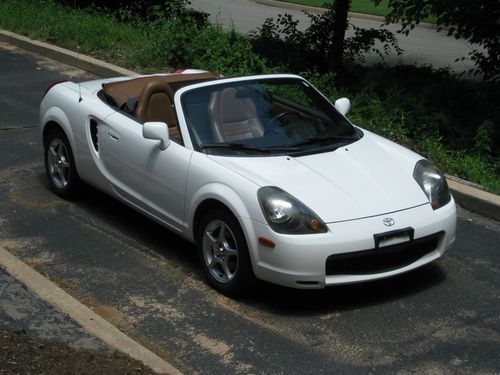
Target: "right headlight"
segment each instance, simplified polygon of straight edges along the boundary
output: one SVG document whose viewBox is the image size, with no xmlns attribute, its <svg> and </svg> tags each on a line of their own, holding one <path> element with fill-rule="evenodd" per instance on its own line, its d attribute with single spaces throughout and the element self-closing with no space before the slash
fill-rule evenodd
<svg viewBox="0 0 500 375">
<path fill-rule="evenodd" d="M 258 195 L 259 201 L 263 212 L 266 219 L 271 228 L 278 233 L 293 234 L 303 234 L 324 233 L 328 231 L 327 227 L 321 219 L 310 209 L 297 199 L 277 187 L 269 186 L 259 188 Z"/>
<path fill-rule="evenodd" d="M 437 167 L 430 161 L 424 159 L 417 162 L 414 169 L 413 176 L 416 181 L 427 196 L 432 207 L 435 210 L 447 204 L 451 200 L 451 196 L 445 177 Z"/>
</svg>

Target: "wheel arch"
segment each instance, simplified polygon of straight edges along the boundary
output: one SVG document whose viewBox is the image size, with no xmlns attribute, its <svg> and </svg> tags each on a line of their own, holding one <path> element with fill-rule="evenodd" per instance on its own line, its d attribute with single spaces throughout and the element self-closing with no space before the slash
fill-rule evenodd
<svg viewBox="0 0 500 375">
<path fill-rule="evenodd" d="M 236 218 L 238 218 L 227 205 L 218 200 L 214 198 L 208 198 L 201 202 L 196 209 L 193 218 L 192 229 L 193 227 L 193 235 L 195 242 L 197 239 L 197 235 L 200 229 L 199 225 L 205 213 L 211 210 L 218 209 L 224 210 L 228 212 Z"/>
<path fill-rule="evenodd" d="M 248 237 L 252 234 L 249 232 L 252 228 L 246 228 L 238 218 L 245 217 L 249 218 L 250 215 L 242 197 L 238 193 L 228 186 L 220 183 L 210 183 L 201 188 L 190 201 L 191 202 L 187 212 L 194 213 L 188 219 L 193 237 L 193 239 L 196 243 L 196 237 L 199 230 L 200 221 L 204 214 L 211 209 L 219 208 L 227 211 L 233 215 L 239 222 L 248 243 L 249 245 Z"/>
<path fill-rule="evenodd" d="M 66 133 L 61 125 L 57 122 L 53 120 L 52 120 L 48 122 L 47 122 L 44 127 L 42 132 L 42 136 L 43 144 L 46 145 L 48 134 L 54 130 L 58 129 L 62 131 L 66 134 Z"/>
<path fill-rule="evenodd" d="M 46 138 L 49 133 L 54 129 L 58 128 L 62 130 L 68 139 L 72 150 L 75 150 L 74 136 L 71 127 L 69 119 L 63 110 L 59 107 L 53 106 L 48 109 L 45 113 L 42 120 L 42 139 L 45 145 Z"/>
</svg>

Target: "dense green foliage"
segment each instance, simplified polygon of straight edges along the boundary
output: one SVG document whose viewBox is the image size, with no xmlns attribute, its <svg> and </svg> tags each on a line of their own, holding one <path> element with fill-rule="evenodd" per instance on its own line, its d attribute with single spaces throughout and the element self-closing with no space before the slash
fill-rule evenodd
<svg viewBox="0 0 500 375">
<path fill-rule="evenodd" d="M 331 99 L 347 96 L 353 99 L 353 109 L 349 117 L 354 123 L 408 146 L 434 160 L 448 173 L 476 182 L 500 194 L 499 151 L 500 94 L 498 87 L 481 82 L 464 81 L 451 77 L 445 72 L 433 72 L 429 69 L 406 67 L 393 68 L 379 67 L 364 68 L 353 65 L 338 73 L 320 73 L 304 67 L 302 75 L 309 79 Z M 226 75 L 279 71 L 294 71 L 290 65 L 274 65 L 273 61 L 255 53 L 249 40 L 233 30 L 226 31 L 217 25 L 199 25 L 189 14 L 182 11 L 173 18 L 158 17 L 153 20 L 134 21 L 126 14 L 105 14 L 101 11 L 69 9 L 51 1 L 31 0 L 3 0 L 0 4 L 0 27 L 73 49 L 79 44 L 81 52 L 133 69 L 146 72 L 188 67 L 216 70 Z M 286 44 L 280 47 L 290 52 Z"/>
<path fill-rule="evenodd" d="M 249 72 L 262 72 L 265 68 L 264 61 L 253 52 L 250 42 L 242 35 L 233 30 L 226 31 L 219 25 L 208 24 L 200 26 L 196 19 L 192 17 L 190 13 L 186 12 L 168 21 L 162 18 L 147 22 L 140 21 L 130 25 L 144 35 L 145 41 L 140 48 L 131 51 L 130 57 L 139 67 L 154 68 L 163 66 L 176 67 L 201 67 L 207 70 L 224 72 L 224 74 L 232 75 L 245 74 Z"/>
<path fill-rule="evenodd" d="M 136 0 L 132 1 L 128 0 L 58 0 L 58 2 L 71 8 L 75 9 L 94 8 L 99 7 L 103 9 L 107 12 L 127 12 L 135 17 L 148 20 L 155 19 L 159 11 L 163 13 L 163 15 L 168 14 L 173 17 L 180 12 L 183 12 L 185 3 L 183 0 Z"/>
<path fill-rule="evenodd" d="M 286 66 L 295 71 L 300 71 L 307 68 L 312 68 L 324 72 L 331 71 L 339 68 L 346 62 L 363 61 L 363 57 L 366 52 L 373 52 L 383 56 L 391 52 L 401 53 L 401 51 L 393 34 L 385 29 L 369 29 L 359 28 L 351 24 L 337 25 L 337 11 L 335 7 L 340 1 L 331 4 L 325 13 L 321 15 L 307 14 L 310 19 L 310 25 L 303 31 L 298 26 L 298 21 L 289 14 L 280 15 L 277 20 L 270 18 L 266 19 L 265 23 L 256 31 L 252 33 L 250 37 L 256 51 L 261 55 L 266 57 L 270 64 L 275 65 Z M 349 27 L 354 31 L 350 37 L 343 36 Z M 346 8 L 349 4 L 349 0 L 344 0 Z M 375 47 L 378 41 L 380 48 Z"/>
<path fill-rule="evenodd" d="M 345 62 L 362 61 L 365 53 L 369 51 L 377 53 L 382 56 L 391 52 L 401 53 L 401 51 L 393 34 L 386 29 L 374 28 L 367 29 L 354 26 L 348 22 L 347 15 L 352 0 L 335 0 L 325 5 L 326 10 L 323 14 L 317 15 L 306 13 L 310 20 L 308 27 L 304 31 L 298 27 L 299 21 L 295 19 L 289 14 L 280 15 L 276 21 L 272 18 L 268 18 L 262 26 L 251 36 L 254 46 L 259 54 L 264 55 L 274 65 L 286 65 L 295 70 L 300 70 L 307 66 L 324 72 L 339 69 Z M 352 35 L 346 37 L 347 29 L 352 29 Z M 374 47 L 378 43 L 381 47 Z"/>
</svg>

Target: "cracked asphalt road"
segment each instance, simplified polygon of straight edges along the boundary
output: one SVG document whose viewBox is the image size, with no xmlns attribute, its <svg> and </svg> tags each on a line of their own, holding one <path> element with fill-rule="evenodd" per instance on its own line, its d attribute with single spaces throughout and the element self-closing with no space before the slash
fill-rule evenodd
<svg viewBox="0 0 500 375">
<path fill-rule="evenodd" d="M 450 254 L 434 264 L 403 276 L 373 283 L 331 288 L 320 291 L 299 291 L 261 283 L 252 296 L 238 300 L 227 299 L 206 285 L 193 246 L 165 229 L 98 191 L 90 190 L 86 199 L 76 202 L 66 202 L 50 193 L 43 171 L 42 151 L 37 124 L 37 104 L 49 78 L 32 77 L 43 70 L 50 79 L 63 76 L 72 69 L 29 54 L 0 45 L 0 104 L 4 109 L 0 118 L 0 128 L 15 128 L 0 131 L 0 244 L 131 336 L 187 373 L 275 374 L 336 373 L 499 373 L 500 328 L 499 273 L 500 224 L 463 210 L 459 211 L 456 245 Z M 11 76 L 18 80 L 13 85 Z"/>
</svg>

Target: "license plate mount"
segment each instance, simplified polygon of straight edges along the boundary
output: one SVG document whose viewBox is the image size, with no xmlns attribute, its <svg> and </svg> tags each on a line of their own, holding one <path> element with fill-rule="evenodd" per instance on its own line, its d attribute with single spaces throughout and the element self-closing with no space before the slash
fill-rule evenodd
<svg viewBox="0 0 500 375">
<path fill-rule="evenodd" d="M 414 230 L 411 226 L 406 228 L 400 229 L 382 233 L 374 234 L 375 249 L 377 249 L 390 246 L 413 241 L 414 237 Z"/>
</svg>

